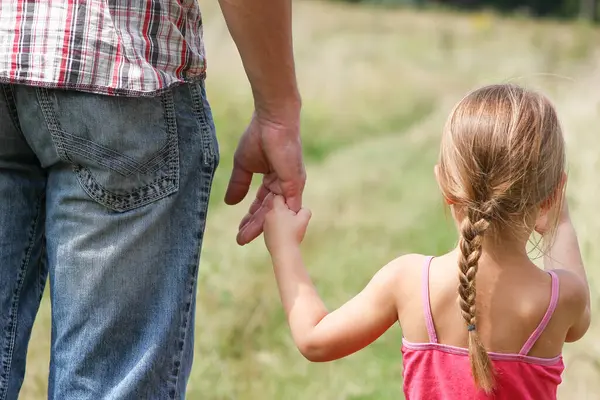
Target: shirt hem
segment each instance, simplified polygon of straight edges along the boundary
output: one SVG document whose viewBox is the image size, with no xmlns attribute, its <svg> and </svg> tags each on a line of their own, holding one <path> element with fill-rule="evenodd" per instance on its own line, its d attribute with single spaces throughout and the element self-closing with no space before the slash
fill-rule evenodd
<svg viewBox="0 0 600 400">
<path fill-rule="evenodd" d="M 543 358 L 530 356 L 521 354 L 507 353 L 488 352 L 490 359 L 498 361 L 516 361 L 545 366 L 553 366 L 559 364 L 562 360 L 562 353 L 555 357 L 551 358 Z M 468 349 L 436 343 L 413 343 L 403 338 L 402 343 L 403 350 L 404 349 L 415 351 L 427 351 L 429 350 L 440 351 L 445 353 L 468 357 L 469 354 Z"/>
<path fill-rule="evenodd" d="M 149 91 L 100 85 L 75 84 L 55 82 L 47 82 L 34 80 L 26 78 L 15 78 L 0 76 L 0 83 L 5 84 L 12 84 L 62 90 L 71 90 L 85 92 L 94 94 L 114 96 L 133 97 L 155 97 L 164 93 L 177 86 L 190 83 L 195 83 L 206 79 L 206 73 L 204 72 L 193 77 L 176 80 L 166 86 Z"/>
</svg>

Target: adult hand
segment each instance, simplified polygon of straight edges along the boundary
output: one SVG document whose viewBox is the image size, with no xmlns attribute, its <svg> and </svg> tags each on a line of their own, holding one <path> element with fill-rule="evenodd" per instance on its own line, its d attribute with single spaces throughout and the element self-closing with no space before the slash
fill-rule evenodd
<svg viewBox="0 0 600 400">
<path fill-rule="evenodd" d="M 254 173 L 263 174 L 263 181 L 257 192 L 256 197 L 240 224 L 236 240 L 239 245 L 244 245 L 251 242 L 262 233 L 265 216 L 273 206 L 274 195 L 282 195 L 289 209 L 295 212 L 301 211 L 302 203 L 302 196 L 306 179 L 306 175 L 302 157 L 302 150 L 299 129 L 299 116 L 295 115 L 290 118 L 266 118 L 255 112 L 248 127 L 241 138 L 234 156 L 233 170 L 225 197 L 225 204 L 234 205 L 239 203 L 247 196 Z"/>
<path fill-rule="evenodd" d="M 260 173 L 265 176 L 248 214 L 242 219 L 236 241 L 241 245 L 247 244 L 261 234 L 266 213 L 271 208 L 274 194 L 283 195 L 289 208 L 296 212 L 300 210 L 302 203 L 302 194 L 306 178 L 302 159 L 299 129 L 299 120 L 301 101 L 297 86 L 293 53 L 292 26 L 292 0 L 286 0 L 219 0 L 228 28 L 238 49 L 251 86 L 256 111 L 250 124 L 240 140 L 234 159 L 233 171 L 224 202 L 231 205 L 239 203 L 247 195 L 254 173 Z"/>
</svg>

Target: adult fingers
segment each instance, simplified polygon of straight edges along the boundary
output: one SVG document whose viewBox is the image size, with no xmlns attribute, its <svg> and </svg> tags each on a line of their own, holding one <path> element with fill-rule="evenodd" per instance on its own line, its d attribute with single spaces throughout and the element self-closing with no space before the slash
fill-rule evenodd
<svg viewBox="0 0 600 400">
<path fill-rule="evenodd" d="M 291 135 L 273 135 L 263 135 L 263 144 L 265 153 L 269 161 L 271 168 L 270 181 L 266 184 L 270 189 L 278 194 L 282 194 L 285 198 L 289 208 L 296 212 L 300 210 L 302 202 L 302 195 L 306 180 L 306 174 L 303 162 L 301 141 L 299 136 Z"/>
<path fill-rule="evenodd" d="M 262 204 L 250 218 L 242 229 L 238 233 L 236 240 L 239 245 L 244 245 L 249 243 L 258 237 L 263 232 L 263 226 L 266 214 L 272 209 L 274 196 L 271 192 L 265 198 Z"/>
<path fill-rule="evenodd" d="M 302 206 L 302 196 L 306 177 L 304 172 L 302 170 L 294 180 L 289 181 L 285 181 L 280 177 L 273 173 L 263 179 L 263 185 L 267 187 L 269 191 L 275 194 L 284 196 L 286 205 L 293 211 L 298 212 Z"/>
<path fill-rule="evenodd" d="M 261 185 L 258 190 L 255 198 L 251 205 L 250 205 L 248 213 L 243 217 L 238 227 L 238 230 L 241 230 L 244 226 L 250 219 L 255 212 L 259 209 L 263 202 L 265 198 L 270 192 L 268 188 L 264 185 Z"/>
<path fill-rule="evenodd" d="M 292 196 L 286 196 L 285 198 L 287 206 L 289 209 L 295 212 L 299 212 L 301 210 L 302 206 L 302 194 L 298 195 Z M 285 197 L 285 193 L 284 191 L 284 195 Z"/>
<path fill-rule="evenodd" d="M 238 232 L 241 231 L 250 220 L 254 214 L 248 213 L 241 219 L 239 226 L 238 227 Z"/>
<path fill-rule="evenodd" d="M 252 173 L 245 170 L 234 162 L 234 165 L 225 196 L 224 202 L 229 205 L 234 205 L 240 203 L 246 196 L 249 190 L 252 180 Z"/>
</svg>

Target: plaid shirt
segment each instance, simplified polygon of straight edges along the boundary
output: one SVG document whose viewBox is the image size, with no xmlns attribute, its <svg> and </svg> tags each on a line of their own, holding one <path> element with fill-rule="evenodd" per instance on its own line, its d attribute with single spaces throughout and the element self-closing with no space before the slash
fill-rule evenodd
<svg viewBox="0 0 600 400">
<path fill-rule="evenodd" d="M 0 0 L 0 82 L 78 90 L 111 95 L 146 96 L 155 95 L 174 84 L 204 78 L 205 66 L 201 14 L 196 0 Z"/>
</svg>

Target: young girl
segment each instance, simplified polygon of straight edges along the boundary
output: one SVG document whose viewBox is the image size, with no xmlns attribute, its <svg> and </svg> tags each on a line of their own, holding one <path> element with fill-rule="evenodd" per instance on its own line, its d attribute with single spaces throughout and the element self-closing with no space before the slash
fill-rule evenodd
<svg viewBox="0 0 600 400">
<path fill-rule="evenodd" d="M 435 173 L 443 196 L 450 208 L 459 233 L 458 246 L 454 251 L 436 258 L 412 254 L 395 259 L 379 271 L 361 293 L 335 311 L 328 313 L 304 268 L 299 247 L 311 214 L 306 208 L 296 214 L 288 209 L 282 197 L 275 197 L 273 210 L 268 214 L 264 227 L 266 244 L 271 255 L 281 298 L 295 342 L 304 357 L 313 362 L 324 362 L 345 357 L 369 345 L 398 321 L 403 333 L 404 392 L 406 399 L 554 399 L 564 367 L 561 352 L 564 343 L 579 340 L 590 326 L 590 298 L 588 285 L 576 236 L 563 196 L 566 179 L 564 142 L 556 112 L 545 96 L 512 85 L 493 85 L 472 92 L 456 105 L 444 129 L 439 160 Z M 526 245 L 534 229 L 541 234 L 547 247 L 543 271 L 529 260 Z"/>
</svg>

